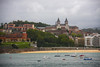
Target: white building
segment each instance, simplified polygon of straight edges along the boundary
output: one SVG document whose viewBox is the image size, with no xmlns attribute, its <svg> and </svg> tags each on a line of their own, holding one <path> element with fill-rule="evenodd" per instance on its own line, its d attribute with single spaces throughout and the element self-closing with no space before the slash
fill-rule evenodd
<svg viewBox="0 0 100 67">
<path fill-rule="evenodd" d="M 100 47 L 100 34 L 94 34 L 86 36 L 85 37 L 85 46 L 89 46 Z"/>
</svg>

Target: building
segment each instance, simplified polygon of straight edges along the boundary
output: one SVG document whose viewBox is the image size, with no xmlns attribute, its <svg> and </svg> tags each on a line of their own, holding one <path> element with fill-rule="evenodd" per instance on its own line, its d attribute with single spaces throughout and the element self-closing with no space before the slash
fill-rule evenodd
<svg viewBox="0 0 100 67">
<path fill-rule="evenodd" d="M 29 37 L 28 39 L 27 36 L 26 32 L 22 32 L 24 33 L 17 33 L 11 34 L 7 34 L 3 36 L 0 36 L 0 38 L 2 41 L 3 42 L 17 42 L 26 41 L 30 41 Z"/>
<path fill-rule="evenodd" d="M 89 46 L 100 47 L 100 34 L 90 34 L 92 35 L 85 36 L 85 46 Z"/>
<path fill-rule="evenodd" d="M 77 44 L 79 46 L 84 46 L 84 38 L 82 37 L 76 37 L 75 40 L 75 44 Z"/>
<path fill-rule="evenodd" d="M 45 27 L 37 27 L 37 30 L 39 30 L 43 32 L 45 32 Z"/>
<path fill-rule="evenodd" d="M 25 24 L 17 26 L 14 24 L 9 24 L 5 23 L 4 25 L 4 29 L 7 30 L 12 30 L 13 32 L 17 31 L 17 32 L 21 31 L 19 32 L 25 32 L 29 29 L 35 29 L 34 24 Z"/>
<path fill-rule="evenodd" d="M 12 33 L 12 30 L 8 29 L 0 29 L 0 32 L 8 33 Z"/>
<path fill-rule="evenodd" d="M 35 29 L 34 24 L 22 24 L 18 26 L 14 24 L 9 24 L 5 23 L 3 27 L 5 29 L 0 29 L 0 32 L 3 32 L 7 34 L 3 36 L 0 36 L 0 39 L 4 42 L 13 42 L 13 41 L 17 42 L 26 41 L 30 41 L 29 37 L 28 39 L 27 36 L 26 31 L 29 29 Z"/>
<path fill-rule="evenodd" d="M 78 32 L 79 30 L 80 29 L 76 26 L 69 26 L 69 31 Z"/>
<path fill-rule="evenodd" d="M 55 35 L 65 34 L 68 35 L 68 32 L 65 30 L 50 30 L 47 32 L 49 32 Z"/>
<path fill-rule="evenodd" d="M 75 32 L 79 31 L 78 27 L 76 26 L 70 26 L 68 25 L 68 21 L 66 17 L 64 24 L 61 24 L 60 20 L 58 19 L 60 18 L 58 18 L 55 24 L 55 25 L 44 27 L 46 28 L 39 28 L 39 30 L 47 32 L 49 32 L 56 35 L 63 34 L 67 34 L 67 36 L 69 32 Z"/>
<path fill-rule="evenodd" d="M 66 19 L 64 24 L 60 24 L 62 23 L 60 21 L 58 17 L 57 23 L 56 21 L 55 25 L 45 27 L 45 31 L 56 30 L 61 30 L 59 29 L 64 30 L 69 30 L 68 20 Z"/>
</svg>

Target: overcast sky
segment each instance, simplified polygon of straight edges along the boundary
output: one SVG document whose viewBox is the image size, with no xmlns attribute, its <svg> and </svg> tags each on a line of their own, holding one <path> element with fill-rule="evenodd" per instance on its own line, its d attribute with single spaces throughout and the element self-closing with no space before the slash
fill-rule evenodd
<svg viewBox="0 0 100 67">
<path fill-rule="evenodd" d="M 100 27 L 100 0 L 0 0 L 0 23 L 10 22 L 14 20 L 21 20 L 25 21 L 24 20 L 37 22 L 41 22 L 53 25 L 56 22 L 58 17 L 59 17 L 59 18 L 62 24 L 63 22 L 64 24 L 65 19 L 67 18 L 69 22 L 69 25 L 72 26 L 76 25 L 77 26 L 80 28 L 95 27 Z"/>
</svg>

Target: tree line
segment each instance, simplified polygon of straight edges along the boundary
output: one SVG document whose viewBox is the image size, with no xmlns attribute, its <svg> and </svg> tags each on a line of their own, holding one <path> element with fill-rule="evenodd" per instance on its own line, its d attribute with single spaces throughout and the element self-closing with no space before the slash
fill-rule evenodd
<svg viewBox="0 0 100 67">
<path fill-rule="evenodd" d="M 28 29 L 30 30 L 27 30 L 28 37 L 32 40 L 30 41 L 37 41 L 37 47 L 73 47 L 74 46 L 74 42 L 71 38 L 70 40 L 69 38 L 66 34 L 62 34 L 57 37 L 54 35 L 48 32 L 43 32 L 38 30 L 32 29 Z"/>
<path fill-rule="evenodd" d="M 51 25 L 40 22 L 31 22 L 27 21 L 17 20 L 18 21 L 14 21 L 7 23 L 9 24 L 13 24 L 11 23 L 15 24 L 16 27 L 20 25 L 27 24 L 35 24 L 33 25 L 37 28 L 38 27 L 44 27 L 49 26 Z M 3 29 L 3 25 L 6 23 L 1 23 L 0 25 L 0 29 Z"/>
<path fill-rule="evenodd" d="M 50 26 L 50 25 L 40 22 L 35 23 L 37 22 L 32 22 L 26 21 L 18 20 L 16 21 L 10 22 L 10 25 L 12 23 L 16 25 L 17 26 L 24 24 L 34 24 L 35 27 L 43 27 Z"/>
</svg>

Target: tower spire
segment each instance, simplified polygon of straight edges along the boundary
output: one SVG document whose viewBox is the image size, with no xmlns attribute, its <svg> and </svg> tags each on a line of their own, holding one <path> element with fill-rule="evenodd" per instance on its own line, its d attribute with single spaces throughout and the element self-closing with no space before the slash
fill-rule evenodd
<svg viewBox="0 0 100 67">
<path fill-rule="evenodd" d="M 56 24 L 56 25 L 60 24 L 60 21 L 58 17 Z"/>
<path fill-rule="evenodd" d="M 69 32 L 69 27 L 67 17 L 65 20 L 65 27 Z"/>
<path fill-rule="evenodd" d="M 68 24 L 68 21 L 66 17 L 65 22 L 65 24 Z"/>
<path fill-rule="evenodd" d="M 59 17 L 57 21 L 58 22 L 60 22 Z"/>
<path fill-rule="evenodd" d="M 61 28 L 60 21 L 58 17 L 56 24 L 56 28 L 58 28 L 56 29 Z"/>
<path fill-rule="evenodd" d="M 68 21 L 66 17 L 65 22 L 69 22 Z"/>
</svg>

